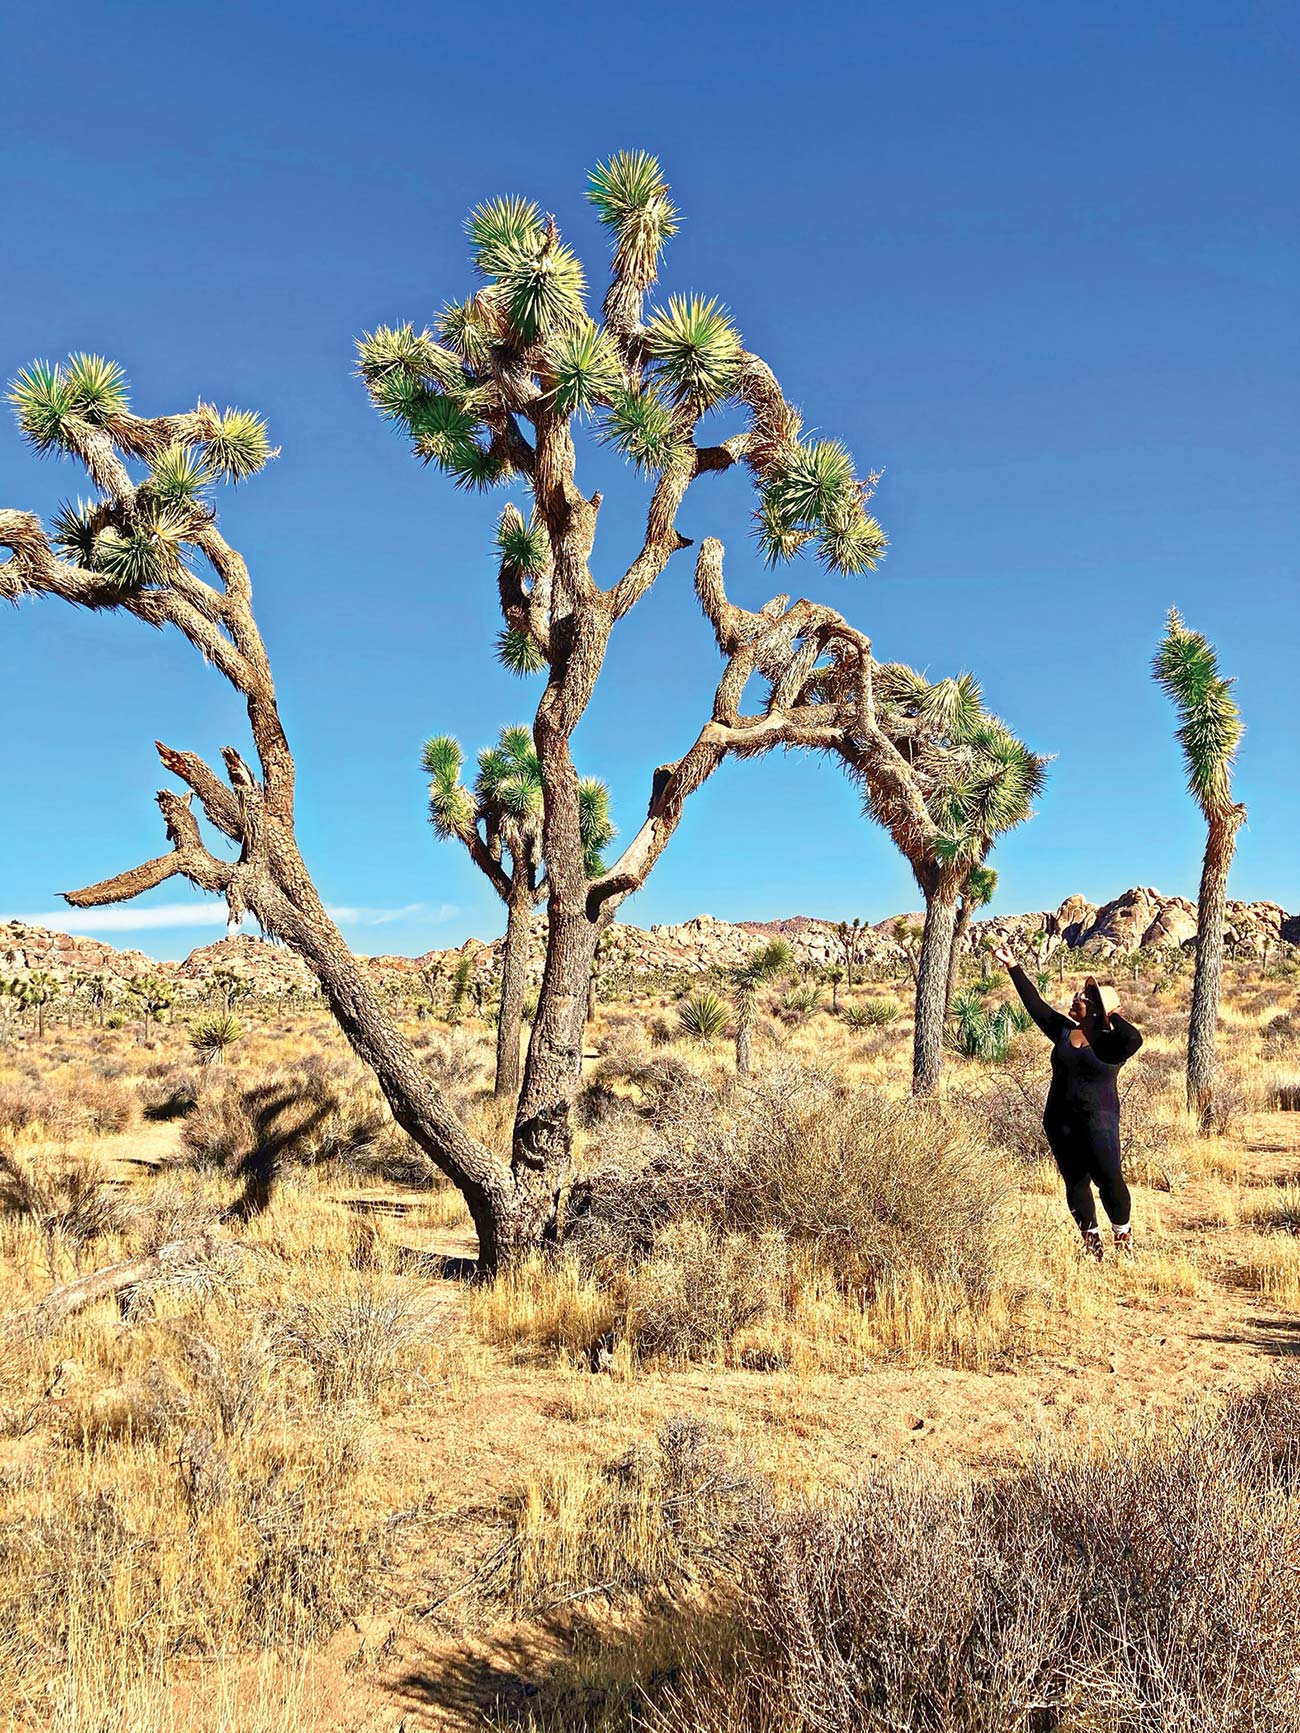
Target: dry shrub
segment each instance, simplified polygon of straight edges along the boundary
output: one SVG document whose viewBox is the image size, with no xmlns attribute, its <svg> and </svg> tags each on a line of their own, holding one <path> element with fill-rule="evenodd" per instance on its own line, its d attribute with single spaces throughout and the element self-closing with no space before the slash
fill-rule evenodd
<svg viewBox="0 0 1300 1733">
<path fill-rule="evenodd" d="M 1293 1382 L 1233 1407 L 1219 1420 L 1200 1419 L 1119 1447 L 1042 1457 L 1013 1479 L 956 1488 L 934 1477 L 898 1472 L 873 1476 L 848 1500 L 765 1521 L 742 1560 L 740 1606 L 744 1634 L 731 1667 L 686 1679 L 652 1724 L 686 1733 L 894 1733 L 903 1727 L 941 1733 L 1025 1733 L 1029 1729 L 1140 1733 L 1159 1727 L 1186 1733 L 1251 1733 L 1300 1725 L 1300 1673 L 1295 1664 L 1294 1635 L 1300 1616 L 1300 1503 L 1293 1492 L 1298 1393 Z"/>
<path fill-rule="evenodd" d="M 492 1044 L 482 1036 L 460 1027 L 427 1032 L 417 1043 L 423 1068 L 439 1089 L 449 1097 L 457 1110 L 461 1112 L 475 1094 L 485 1086 L 493 1060 Z"/>
<path fill-rule="evenodd" d="M 200 1080 L 189 1070 L 165 1062 L 153 1065 L 138 1086 L 138 1093 L 144 1117 L 151 1121 L 169 1121 L 183 1117 L 193 1111 L 199 1100 L 201 1089 Z"/>
<path fill-rule="evenodd" d="M 758 1508 L 759 1496 L 751 1477 L 734 1467 L 702 1421 L 683 1415 L 667 1422 L 652 1447 L 642 1446 L 615 1460 L 596 1467 L 581 1459 L 541 1474 L 505 1502 L 504 1512 L 510 1531 L 490 1582 L 489 1594 L 506 1601 L 517 1615 L 553 1610 L 565 1604 L 597 1598 L 614 1601 L 634 1595 L 646 1600 L 661 1600 L 713 1578 L 729 1565 Z"/>
<path fill-rule="evenodd" d="M 0 1210 L 30 1219 L 48 1239 L 57 1237 L 76 1247 L 121 1229 L 127 1214 L 119 1188 L 108 1181 L 94 1163 L 45 1157 L 39 1161 L 12 1150 L 0 1150 Z"/>
<path fill-rule="evenodd" d="M 758 1234 L 722 1233 L 706 1222 L 688 1219 L 670 1225 L 657 1236 L 650 1256 L 634 1265 L 620 1288 L 619 1298 L 624 1330 L 638 1351 L 683 1361 L 725 1348 L 739 1331 L 757 1322 L 782 1302 L 787 1266 L 787 1244 L 782 1234 L 770 1231 Z"/>
<path fill-rule="evenodd" d="M 15 1132 L 39 1123 L 51 1136 L 109 1135 L 128 1130 L 136 1121 L 139 1110 L 137 1098 L 129 1087 L 113 1079 L 84 1073 L 42 1084 L 10 1085 L 0 1087 L 0 1131 Z"/>
<path fill-rule="evenodd" d="M 688 1216 L 723 1233 L 784 1233 L 792 1243 L 811 1246 L 844 1289 L 869 1296 L 881 1285 L 917 1269 L 977 1294 L 987 1290 L 1004 1243 L 1008 1194 L 1004 1172 L 969 1123 L 934 1102 L 892 1101 L 871 1090 L 849 1087 L 828 1073 L 790 1068 L 771 1072 L 753 1084 L 729 1083 L 714 1087 L 694 1078 L 666 1099 L 621 1163 L 573 1187 L 567 1241 L 589 1267 L 625 1267 L 629 1257 L 646 1256 L 663 1226 Z"/>
<path fill-rule="evenodd" d="M 991 1144 L 1009 1155 L 1037 1162 L 1051 1157 L 1042 1122 L 1048 1079 L 1041 1054 L 1031 1051 L 1011 1052 L 1002 1066 L 989 1074 L 978 1095 L 971 1099 Z"/>
<path fill-rule="evenodd" d="M 263 1159 L 278 1167 L 317 1166 L 332 1161 L 361 1164 L 391 1128 L 391 1118 L 372 1076 L 348 1065 L 317 1058 L 293 1069 L 273 1072 L 253 1084 L 230 1076 L 204 1091 L 180 1134 L 183 1159 L 196 1169 L 232 1173 L 249 1169 Z"/>
<path fill-rule="evenodd" d="M 320 1401 L 326 1405 L 351 1400 L 371 1402 L 408 1367 L 421 1330 L 409 1298 L 365 1280 L 358 1280 L 293 1303 L 278 1314 L 270 1336 L 273 1352 L 308 1369 Z"/>
</svg>

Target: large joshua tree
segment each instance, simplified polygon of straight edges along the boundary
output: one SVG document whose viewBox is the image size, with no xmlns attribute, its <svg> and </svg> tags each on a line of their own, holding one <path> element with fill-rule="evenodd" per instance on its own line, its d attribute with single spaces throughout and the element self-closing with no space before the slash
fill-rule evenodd
<svg viewBox="0 0 1300 1733">
<path fill-rule="evenodd" d="M 1186 1090 L 1188 1107 L 1203 1132 L 1210 1126 L 1213 1106 L 1216 1028 L 1224 946 L 1227 882 L 1238 831 L 1247 810 L 1232 799 L 1231 772 L 1244 727 L 1231 689 L 1234 681 L 1219 674 L 1217 654 L 1204 635 L 1186 628 L 1176 608 L 1170 610 L 1165 634 L 1153 662 L 1154 677 L 1173 701 L 1179 717 L 1178 735 L 1187 767 L 1189 789 L 1206 817 L 1207 835 L 1199 893 L 1194 975 L 1187 1050 Z"/>
<path fill-rule="evenodd" d="M 925 899 L 925 917 L 916 964 L 913 1091 L 920 1096 L 934 1092 L 939 1078 L 960 902 L 966 893 L 974 895 L 985 859 L 997 837 L 1028 818 L 1045 776 L 1046 760 L 1033 753 L 984 707 L 978 683 L 968 674 L 933 684 L 904 664 L 875 665 L 872 680 L 877 726 L 903 760 L 908 799 L 899 799 L 899 780 L 880 777 L 872 744 L 849 732 L 839 746 L 842 758 L 864 787 L 866 812 L 884 824 L 908 861 Z"/>
<path fill-rule="evenodd" d="M 265 425 L 253 414 L 207 406 L 150 419 L 132 413 L 121 369 L 90 356 L 27 370 L 12 393 L 24 433 L 39 449 L 75 458 L 91 478 L 91 499 L 63 509 L 48 531 L 32 513 L 0 509 L 0 597 L 46 594 L 89 609 L 118 609 L 152 626 L 173 626 L 244 698 L 258 768 L 224 747 L 225 779 L 197 754 L 158 745 L 163 765 L 188 791 L 159 793 L 167 851 L 67 897 L 79 908 L 121 901 L 179 875 L 226 900 L 233 919 L 246 912 L 309 962 L 347 1039 L 375 1073 L 400 1125 L 466 1196 L 487 1271 L 554 1234 L 571 1151 L 570 1107 L 580 1073 L 582 1020 L 593 947 L 624 899 L 642 884 L 679 824 L 685 802 L 729 754 L 749 756 L 780 746 L 831 747 L 852 727 L 887 779 L 898 774 L 872 716 L 869 642 L 830 608 L 778 595 L 756 614 L 731 606 L 723 592 L 721 544 L 703 541 L 695 588 L 723 652 L 724 670 L 693 741 L 651 774 L 646 818 L 616 862 L 594 879 L 586 869 L 579 786 L 569 742 L 589 703 L 610 640 L 686 542 L 676 516 L 696 481 L 738 470 L 755 488 L 758 543 L 770 561 L 810 548 L 831 572 L 863 573 L 881 556 L 885 537 L 865 508 L 870 489 L 838 443 L 803 438 L 799 416 L 717 300 L 679 297 L 645 308 L 677 216 L 656 162 L 639 154 L 617 156 L 592 174 L 590 196 L 614 243 L 613 275 L 599 322 L 588 315 L 582 268 L 550 219 L 519 199 L 480 206 L 469 221 L 472 252 L 485 282 L 468 300 L 446 307 L 435 334 L 407 326 L 375 331 L 360 344 L 361 372 L 379 409 L 409 433 L 416 453 L 468 488 L 514 484 L 527 498 L 503 511 L 498 546 L 503 658 L 545 675 L 532 731 L 543 781 L 542 852 L 548 887 L 548 947 L 510 1153 L 505 1158 L 468 1135 L 327 915 L 295 839 L 295 764 L 281 720 L 246 563 L 217 526 L 210 496 L 219 484 L 251 478 L 272 455 Z M 641 547 L 602 584 L 592 566 L 601 496 L 580 490 L 575 435 L 584 418 L 651 480 Z M 710 412 L 725 407 L 743 416 L 743 429 L 714 444 L 699 436 Z M 213 851 L 199 827 L 199 813 L 235 846 L 233 856 Z M 765 683 L 754 708 L 741 711 L 753 675 Z"/>
<path fill-rule="evenodd" d="M 533 910 L 546 894 L 541 855 L 543 792 L 540 764 L 529 730 L 521 725 L 502 729 L 497 744 L 478 753 L 478 772 L 471 789 L 461 782 L 462 750 L 453 736 L 433 736 L 423 747 L 422 766 L 429 779 L 429 816 L 439 837 L 460 840 L 507 907 L 507 924 L 502 950 L 502 985 L 498 1018 L 495 1093 L 499 1099 L 517 1100 L 520 1080 L 520 1038 L 529 962 L 530 919 Z M 610 820 L 608 788 L 595 778 L 582 778 L 578 787 L 585 870 L 592 879 L 604 870 L 603 852 L 616 833 Z"/>
</svg>

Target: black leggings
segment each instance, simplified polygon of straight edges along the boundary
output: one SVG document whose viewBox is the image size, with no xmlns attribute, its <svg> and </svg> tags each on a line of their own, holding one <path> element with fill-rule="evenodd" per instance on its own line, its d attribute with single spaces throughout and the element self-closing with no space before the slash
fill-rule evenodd
<svg viewBox="0 0 1300 1733">
<path fill-rule="evenodd" d="M 1098 1223 L 1092 1185 L 1097 1187 L 1107 1215 L 1114 1226 L 1124 1226 L 1130 1221 L 1131 1197 L 1122 1172 L 1118 1116 L 1106 1116 L 1069 1120 L 1048 1119 L 1043 1126 L 1064 1183 L 1068 1207 L 1081 1230 L 1095 1229 Z"/>
</svg>

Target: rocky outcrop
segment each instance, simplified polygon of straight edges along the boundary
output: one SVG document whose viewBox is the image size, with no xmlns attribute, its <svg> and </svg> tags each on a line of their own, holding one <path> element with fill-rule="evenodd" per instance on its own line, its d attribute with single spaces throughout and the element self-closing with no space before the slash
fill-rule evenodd
<svg viewBox="0 0 1300 1733">
<path fill-rule="evenodd" d="M 104 973 L 123 987 L 138 974 L 153 973 L 170 979 L 181 997 L 205 995 L 216 968 L 232 969 L 246 977 L 259 997 L 279 998 L 293 991 L 316 992 L 315 981 L 306 965 L 287 948 L 242 934 L 194 950 L 183 962 L 159 962 L 138 951 L 120 951 L 105 943 L 11 922 L 0 924 L 0 976 L 46 970 L 68 980 L 76 974 Z M 973 953 L 988 939 L 1045 961 L 1063 946 L 1087 959 L 1103 959 L 1137 950 L 1183 949 L 1195 943 L 1196 909 L 1190 901 L 1138 886 L 1099 906 L 1076 894 L 1066 898 L 1055 910 L 996 916 L 972 923 L 965 940 Z M 607 933 L 603 967 L 613 973 L 646 976 L 701 972 L 737 966 L 766 938 L 783 937 L 798 961 L 818 967 L 845 960 L 834 922 L 801 915 L 772 922 L 727 922 L 704 913 L 687 922 L 641 928 L 616 922 Z M 362 960 L 376 982 L 398 992 L 415 992 L 429 973 L 448 978 L 465 957 L 471 958 L 476 979 L 486 978 L 498 968 L 500 943 L 470 938 L 460 946 L 415 957 L 384 956 Z M 1228 902 L 1226 939 L 1232 953 L 1260 957 L 1281 943 L 1300 944 L 1300 918 L 1269 902 Z M 857 960 L 869 967 L 903 965 L 894 916 L 859 930 Z M 539 979 L 545 943 L 545 916 L 533 918 L 532 978 Z M 920 912 L 901 917 L 910 925 L 920 926 Z"/>
</svg>

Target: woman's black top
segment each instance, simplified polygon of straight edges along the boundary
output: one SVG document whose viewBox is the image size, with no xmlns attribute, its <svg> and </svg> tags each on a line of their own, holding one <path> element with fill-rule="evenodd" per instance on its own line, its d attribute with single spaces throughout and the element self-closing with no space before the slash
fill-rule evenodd
<svg viewBox="0 0 1300 1733">
<path fill-rule="evenodd" d="M 1052 1078 L 1043 1122 L 1119 1116 L 1117 1077 L 1120 1066 L 1142 1046 L 1142 1035 L 1133 1025 L 1116 1013 L 1111 1016 L 1108 1028 L 1098 1029 L 1090 1041 L 1076 1047 L 1068 1037 L 1079 1026 L 1073 1019 L 1048 1005 L 1019 966 L 1013 966 L 1008 973 L 1033 1022 L 1052 1042 Z"/>
</svg>

